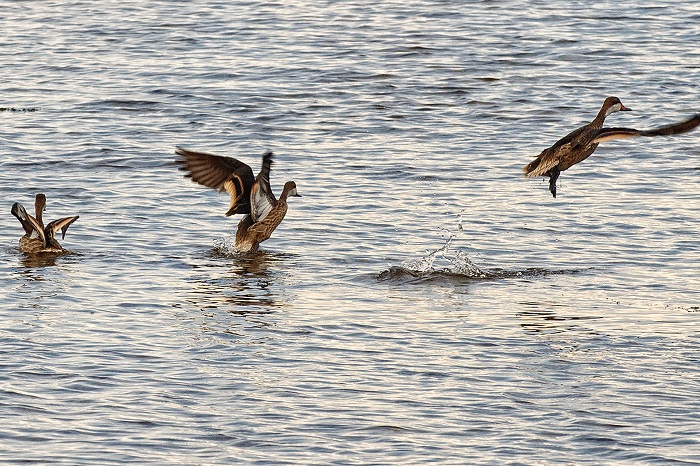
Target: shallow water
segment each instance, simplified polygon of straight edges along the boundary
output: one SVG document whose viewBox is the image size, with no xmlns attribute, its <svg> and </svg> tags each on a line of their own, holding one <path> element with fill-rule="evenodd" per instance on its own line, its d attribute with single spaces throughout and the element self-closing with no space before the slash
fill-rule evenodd
<svg viewBox="0 0 700 466">
<path fill-rule="evenodd" d="M 0 6 L 5 23 L 0 55 L 5 72 L 0 84 L 0 188 L 7 213 L 0 222 L 0 318 L 0 420 L 0 459 L 3 463 L 136 464 L 426 464 L 690 464 L 699 463 L 700 316 L 700 131 L 672 138 L 614 141 L 562 175 L 557 199 L 550 198 L 545 181 L 522 178 L 521 167 L 564 134 L 593 117 L 606 95 L 616 95 L 636 111 L 609 116 L 609 125 L 645 128 L 681 120 L 699 111 L 700 7 L 694 4 L 619 2 L 533 4 L 529 2 L 321 2 L 312 6 L 292 2 L 10 2 Z M 175 145 L 241 158 L 257 172 L 264 149 L 276 152 L 271 181 L 278 194 L 285 180 L 295 180 L 303 197 L 291 199 L 288 216 L 258 255 L 241 257 L 230 248 L 238 218 L 226 218 L 227 197 L 189 182 L 173 163 Z M 47 220 L 79 214 L 61 244 L 74 253 L 56 257 L 25 257 L 17 249 L 21 226 L 9 213 L 13 201 L 30 207 L 37 191 L 48 195 Z"/>
</svg>

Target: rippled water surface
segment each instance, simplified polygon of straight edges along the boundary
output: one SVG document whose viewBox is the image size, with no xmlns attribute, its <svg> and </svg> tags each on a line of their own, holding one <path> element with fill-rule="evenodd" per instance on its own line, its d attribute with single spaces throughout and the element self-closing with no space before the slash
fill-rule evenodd
<svg viewBox="0 0 700 466">
<path fill-rule="evenodd" d="M 700 6 L 693 2 L 573 2 L 348 2 L 130 1 L 3 2 L 0 95 L 0 188 L 4 213 L 0 226 L 0 459 L 3 463 L 134 464 L 700 464 L 700 273 L 700 132 L 670 138 L 612 141 L 562 175 L 557 200 L 548 194 L 546 181 L 522 178 L 521 167 L 570 130 L 593 118 L 606 95 L 616 95 L 636 111 L 610 115 L 608 125 L 644 128 L 675 122 L 700 111 Z M 288 216 L 258 255 L 240 256 L 230 247 L 238 218 L 226 218 L 227 196 L 186 181 L 173 162 L 175 145 L 241 158 L 257 172 L 264 149 L 276 152 L 271 181 L 277 194 L 286 180 L 295 180 L 303 197 L 291 199 Z M 9 212 L 13 201 L 31 207 L 37 191 L 48 195 L 47 220 L 80 214 L 61 243 L 74 253 L 56 257 L 30 257 L 18 252 L 21 226 Z"/>
</svg>

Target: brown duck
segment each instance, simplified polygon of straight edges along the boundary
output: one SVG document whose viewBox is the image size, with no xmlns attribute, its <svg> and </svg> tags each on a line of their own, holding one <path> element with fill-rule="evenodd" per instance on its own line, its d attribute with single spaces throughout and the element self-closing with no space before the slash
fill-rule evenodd
<svg viewBox="0 0 700 466">
<path fill-rule="evenodd" d="M 295 181 L 286 181 L 279 199 L 275 199 L 270 186 L 269 177 L 273 154 L 269 151 L 263 154 L 262 169 L 255 178 L 250 166 L 234 158 L 191 151 L 177 146 L 175 153 L 181 156 L 176 162 L 181 165 L 180 169 L 188 172 L 185 176 L 202 185 L 230 193 L 230 205 L 226 215 L 245 214 L 238 225 L 235 241 L 236 248 L 241 252 L 253 252 L 257 250 L 260 243 L 268 239 L 287 214 L 287 196 L 298 196 Z"/>
<path fill-rule="evenodd" d="M 639 130 L 628 128 L 603 128 L 604 119 L 612 113 L 619 111 L 629 111 L 617 97 L 607 97 L 595 119 L 590 123 L 575 130 L 556 142 L 553 146 L 542 151 L 537 158 L 524 167 L 526 177 L 544 176 L 549 178 L 549 189 L 553 196 L 556 197 L 556 182 L 561 172 L 589 157 L 596 149 L 599 143 L 610 140 L 644 136 L 650 137 L 671 135 L 685 133 L 700 125 L 700 114 L 683 122 L 650 130 Z"/>
<path fill-rule="evenodd" d="M 25 253 L 61 253 L 66 251 L 58 242 L 54 235 L 60 230 L 62 234 L 63 239 L 68 228 L 79 216 L 66 217 L 49 223 L 44 227 L 42 214 L 45 209 L 46 203 L 46 199 L 45 195 L 40 193 L 36 195 L 35 202 L 35 218 L 28 214 L 23 206 L 18 203 L 14 203 L 11 208 L 11 212 L 21 223 L 25 231 L 25 235 L 21 237 L 19 243 L 21 251 Z"/>
</svg>

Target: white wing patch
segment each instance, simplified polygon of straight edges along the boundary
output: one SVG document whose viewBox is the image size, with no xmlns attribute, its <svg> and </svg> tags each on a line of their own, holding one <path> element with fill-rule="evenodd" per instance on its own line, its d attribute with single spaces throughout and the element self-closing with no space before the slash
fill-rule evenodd
<svg viewBox="0 0 700 466">
<path fill-rule="evenodd" d="M 273 206 L 274 199 L 270 199 L 270 193 L 265 192 L 265 190 L 261 188 L 261 184 L 256 182 L 251 189 L 251 216 L 255 222 L 260 222 L 268 215 Z"/>
</svg>

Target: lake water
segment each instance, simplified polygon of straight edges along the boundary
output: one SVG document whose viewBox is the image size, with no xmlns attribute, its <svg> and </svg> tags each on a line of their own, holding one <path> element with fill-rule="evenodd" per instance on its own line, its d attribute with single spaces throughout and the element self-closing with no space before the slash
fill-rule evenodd
<svg viewBox="0 0 700 466">
<path fill-rule="evenodd" d="M 124 464 L 700 464 L 700 131 L 671 138 L 613 141 L 562 175 L 557 199 L 551 198 L 544 179 L 524 179 L 521 167 L 560 137 L 593 118 L 606 96 L 615 95 L 635 111 L 610 115 L 608 125 L 647 128 L 679 121 L 700 111 L 700 4 L 662 0 L 643 7 L 638 2 L 410 1 L 365 2 L 121 1 L 2 2 L 0 53 L 0 187 L 5 215 L 0 223 L 0 459 L 1 463 Z M 240 158 L 257 171 L 266 148 L 277 154 L 270 181 L 277 195 L 286 180 L 295 180 L 302 197 L 291 199 L 287 218 L 256 255 L 241 258 L 231 247 L 238 218 L 226 218 L 227 196 L 189 182 L 173 163 L 175 145 Z M 47 220 L 80 214 L 61 244 L 75 253 L 55 258 L 26 257 L 17 250 L 22 228 L 9 211 L 13 201 L 31 208 L 36 192 L 48 195 Z"/>
</svg>

